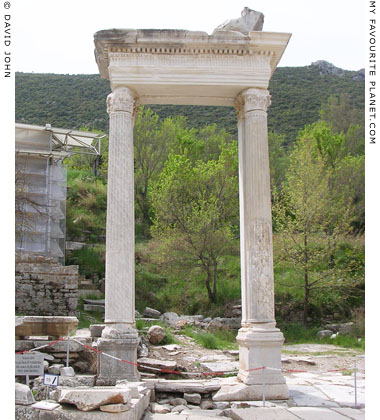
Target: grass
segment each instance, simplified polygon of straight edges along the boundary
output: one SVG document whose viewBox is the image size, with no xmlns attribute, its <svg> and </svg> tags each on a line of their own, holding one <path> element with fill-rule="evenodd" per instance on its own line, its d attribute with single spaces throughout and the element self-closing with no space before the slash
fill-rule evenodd
<svg viewBox="0 0 380 420">
<path fill-rule="evenodd" d="M 203 332 L 197 328 L 186 325 L 184 329 L 181 334 L 188 336 L 194 339 L 196 343 L 207 349 L 218 349 L 222 350 L 227 349 L 237 349 L 238 347 L 236 340 L 236 331 L 223 329 L 210 332 Z"/>
<path fill-rule="evenodd" d="M 82 296 L 82 299 L 96 300 L 100 300 L 105 299 L 105 295 L 103 293 L 99 295 L 91 293 L 89 293 L 84 296 Z"/>
<path fill-rule="evenodd" d="M 105 244 L 99 244 L 92 247 L 85 247 L 81 249 L 75 250 L 66 256 L 66 265 L 79 265 L 79 273 L 84 276 L 88 278 L 96 275 L 99 279 L 104 278 L 105 272 Z"/>
<path fill-rule="evenodd" d="M 91 324 L 103 324 L 104 322 L 103 313 L 101 312 L 89 311 L 84 311 L 84 299 L 82 296 L 79 300 L 78 306 L 79 316 L 79 322 L 77 328 L 78 329 L 85 328 L 89 328 Z M 96 298 L 94 299 L 99 299 L 98 297 L 91 295 L 87 295 L 93 297 L 87 297 L 85 298 L 91 299 Z"/>
<path fill-rule="evenodd" d="M 322 338 L 318 337 L 317 333 L 321 328 L 317 326 L 306 327 L 301 324 L 295 323 L 285 323 L 279 326 L 285 337 L 285 344 L 303 344 L 307 343 L 322 344 L 327 344 L 364 351 L 365 349 L 365 341 L 364 337 L 359 337 L 353 334 L 339 334 L 334 338 L 332 339 L 328 337 Z M 361 341 L 357 340 L 361 338 Z"/>
</svg>

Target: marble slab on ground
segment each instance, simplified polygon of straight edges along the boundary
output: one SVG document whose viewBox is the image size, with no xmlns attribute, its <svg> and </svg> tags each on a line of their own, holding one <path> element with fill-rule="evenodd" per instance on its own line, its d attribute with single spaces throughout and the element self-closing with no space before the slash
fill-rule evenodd
<svg viewBox="0 0 380 420">
<path fill-rule="evenodd" d="M 313 381 L 313 384 L 321 383 L 322 384 L 327 384 L 340 385 L 345 386 L 354 387 L 355 381 L 354 377 L 353 375 L 347 376 L 341 375 L 337 375 L 331 376 L 333 375 L 319 375 L 315 381 Z M 358 388 L 365 388 L 365 381 L 366 380 L 357 378 L 356 384 Z"/>
<path fill-rule="evenodd" d="M 329 352 L 333 351 L 336 352 L 347 353 L 351 353 L 352 351 L 353 350 L 343 348 L 328 344 L 295 344 L 291 345 L 286 345 L 281 348 L 286 351 L 308 352 L 312 353 Z"/>
<path fill-rule="evenodd" d="M 221 385 L 219 380 L 210 379 L 212 380 L 146 380 L 147 383 L 151 382 L 154 383 L 155 390 L 158 392 L 180 392 L 195 393 L 193 392 L 202 393 L 209 393 L 214 392 L 219 390 Z"/>
<path fill-rule="evenodd" d="M 166 414 L 150 413 L 146 413 L 144 417 L 143 416 L 143 420 L 167 420 L 170 418 L 174 418 L 178 420 L 186 420 L 188 419 L 188 415 L 183 415 L 175 413 L 171 414 Z"/>
<path fill-rule="evenodd" d="M 319 408 L 311 407 L 293 407 L 288 410 L 295 415 L 300 419 L 305 420 L 349 420 L 355 418 L 345 414 L 342 411 L 341 413 L 336 409 Z M 355 413 L 360 416 L 359 417 L 355 417 L 359 420 L 364 420 L 364 412 L 361 418 L 359 413 Z"/>
<path fill-rule="evenodd" d="M 233 361 L 235 362 L 231 362 L 226 361 L 222 362 L 208 362 L 200 363 L 201 366 L 206 368 L 207 369 L 212 372 L 230 372 L 237 371 L 239 368 L 239 362 Z"/>
<path fill-rule="evenodd" d="M 264 407 L 260 408 L 252 408 L 234 409 L 228 410 L 229 417 L 235 420 L 300 420 L 294 414 L 290 413 L 287 409 L 281 408 L 269 408 Z"/>
<path fill-rule="evenodd" d="M 348 408 L 334 408 L 333 411 L 337 411 L 336 412 L 346 416 L 353 420 L 364 420 L 365 418 L 365 413 L 362 411 L 358 409 Z"/>
<path fill-rule="evenodd" d="M 335 402 L 330 401 L 327 396 L 317 389 L 310 385 L 289 385 L 289 396 L 293 401 L 296 406 L 301 407 L 338 407 L 339 405 Z"/>
<path fill-rule="evenodd" d="M 236 360 L 231 356 L 223 354 L 209 354 L 211 355 L 206 355 L 199 358 L 199 362 L 208 362 L 225 361 L 229 361 Z"/>
<path fill-rule="evenodd" d="M 150 396 L 150 390 L 144 395 L 139 395 L 139 399 L 132 399 L 130 404 L 131 406 L 129 410 L 121 413 L 107 413 L 97 410 L 86 412 L 81 411 L 70 405 L 60 406 L 53 410 L 48 412 L 27 406 L 15 405 L 15 419 L 22 420 L 30 419 L 31 420 L 45 419 L 54 420 L 103 420 L 107 419 L 114 420 L 134 420 L 143 418 L 143 414 L 149 404 Z"/>
<path fill-rule="evenodd" d="M 204 417 L 212 418 L 215 417 L 220 417 L 221 415 L 222 410 L 216 409 L 211 410 L 193 409 L 186 409 L 180 414 L 190 416 L 191 419 L 195 416 L 203 418 Z"/>
<path fill-rule="evenodd" d="M 329 399 L 338 403 L 342 406 L 351 406 L 355 405 L 355 388 L 352 386 L 342 386 L 331 384 L 325 384 L 323 385 L 316 385 L 316 388 L 329 397 Z M 365 401 L 365 393 L 363 388 L 357 388 L 357 405 L 364 405 Z"/>
<path fill-rule="evenodd" d="M 89 328 L 80 328 L 82 329 L 78 329 L 75 331 L 75 335 L 71 338 L 84 337 L 91 337 L 90 330 Z"/>
</svg>

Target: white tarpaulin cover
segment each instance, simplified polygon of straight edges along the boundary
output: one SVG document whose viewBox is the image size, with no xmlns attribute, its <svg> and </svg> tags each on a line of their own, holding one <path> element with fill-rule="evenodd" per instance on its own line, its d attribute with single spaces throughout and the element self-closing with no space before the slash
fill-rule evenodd
<svg viewBox="0 0 380 420">
<path fill-rule="evenodd" d="M 100 134 L 63 129 L 52 128 L 48 125 L 44 127 L 24 124 L 16 124 L 15 140 L 16 166 L 16 250 L 35 253 L 57 258 L 60 262 L 64 262 L 66 205 L 66 169 L 62 163 L 63 159 L 77 153 L 88 155 L 92 159 L 96 158 L 100 151 Z"/>
<path fill-rule="evenodd" d="M 38 153 L 59 152 L 57 153 L 65 152 L 68 154 L 57 155 L 57 157 L 65 157 L 71 155 L 73 152 L 94 155 L 99 155 L 100 140 L 101 134 L 57 128 L 53 128 L 48 125 L 46 127 L 38 126 L 16 123 L 16 151 L 22 153 L 33 152 Z"/>
</svg>

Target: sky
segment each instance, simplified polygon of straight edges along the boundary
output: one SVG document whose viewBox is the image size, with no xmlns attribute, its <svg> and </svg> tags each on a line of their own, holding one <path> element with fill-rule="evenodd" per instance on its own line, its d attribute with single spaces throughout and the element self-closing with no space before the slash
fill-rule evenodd
<svg viewBox="0 0 380 420">
<path fill-rule="evenodd" d="M 94 57 L 93 34 L 99 30 L 115 28 L 152 29 L 176 29 L 199 30 L 211 34 L 215 27 L 227 20 L 240 17 L 241 12 L 245 6 L 263 13 L 265 17 L 263 30 L 270 32 L 282 32 L 293 33 L 279 66 L 304 66 L 318 60 L 325 60 L 332 63 L 336 66 L 348 70 L 359 70 L 365 66 L 364 46 L 365 42 L 365 3 L 361 0 L 243 0 L 193 0 L 189 1 L 177 0 L 69 0 L 62 1 L 42 0 L 15 0 L 11 2 L 14 55 L 14 70 L 24 72 L 68 74 L 97 74 L 98 70 Z"/>
</svg>

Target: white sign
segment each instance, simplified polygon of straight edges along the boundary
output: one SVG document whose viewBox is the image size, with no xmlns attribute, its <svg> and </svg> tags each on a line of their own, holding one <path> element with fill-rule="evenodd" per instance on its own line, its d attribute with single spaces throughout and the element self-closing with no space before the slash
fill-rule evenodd
<svg viewBox="0 0 380 420">
<path fill-rule="evenodd" d="M 58 386 L 59 382 L 59 375 L 55 374 L 44 374 L 43 380 L 43 384 L 45 385 L 52 386 Z"/>
<path fill-rule="evenodd" d="M 16 364 L 15 375 L 18 376 L 39 376 L 43 375 L 44 369 L 44 358 L 43 354 L 25 353 L 23 354 L 15 355 L 15 360 Z"/>
<path fill-rule="evenodd" d="M 60 404 L 46 401 L 40 401 L 32 405 L 33 408 L 45 410 L 51 411 L 60 406 Z"/>
</svg>

